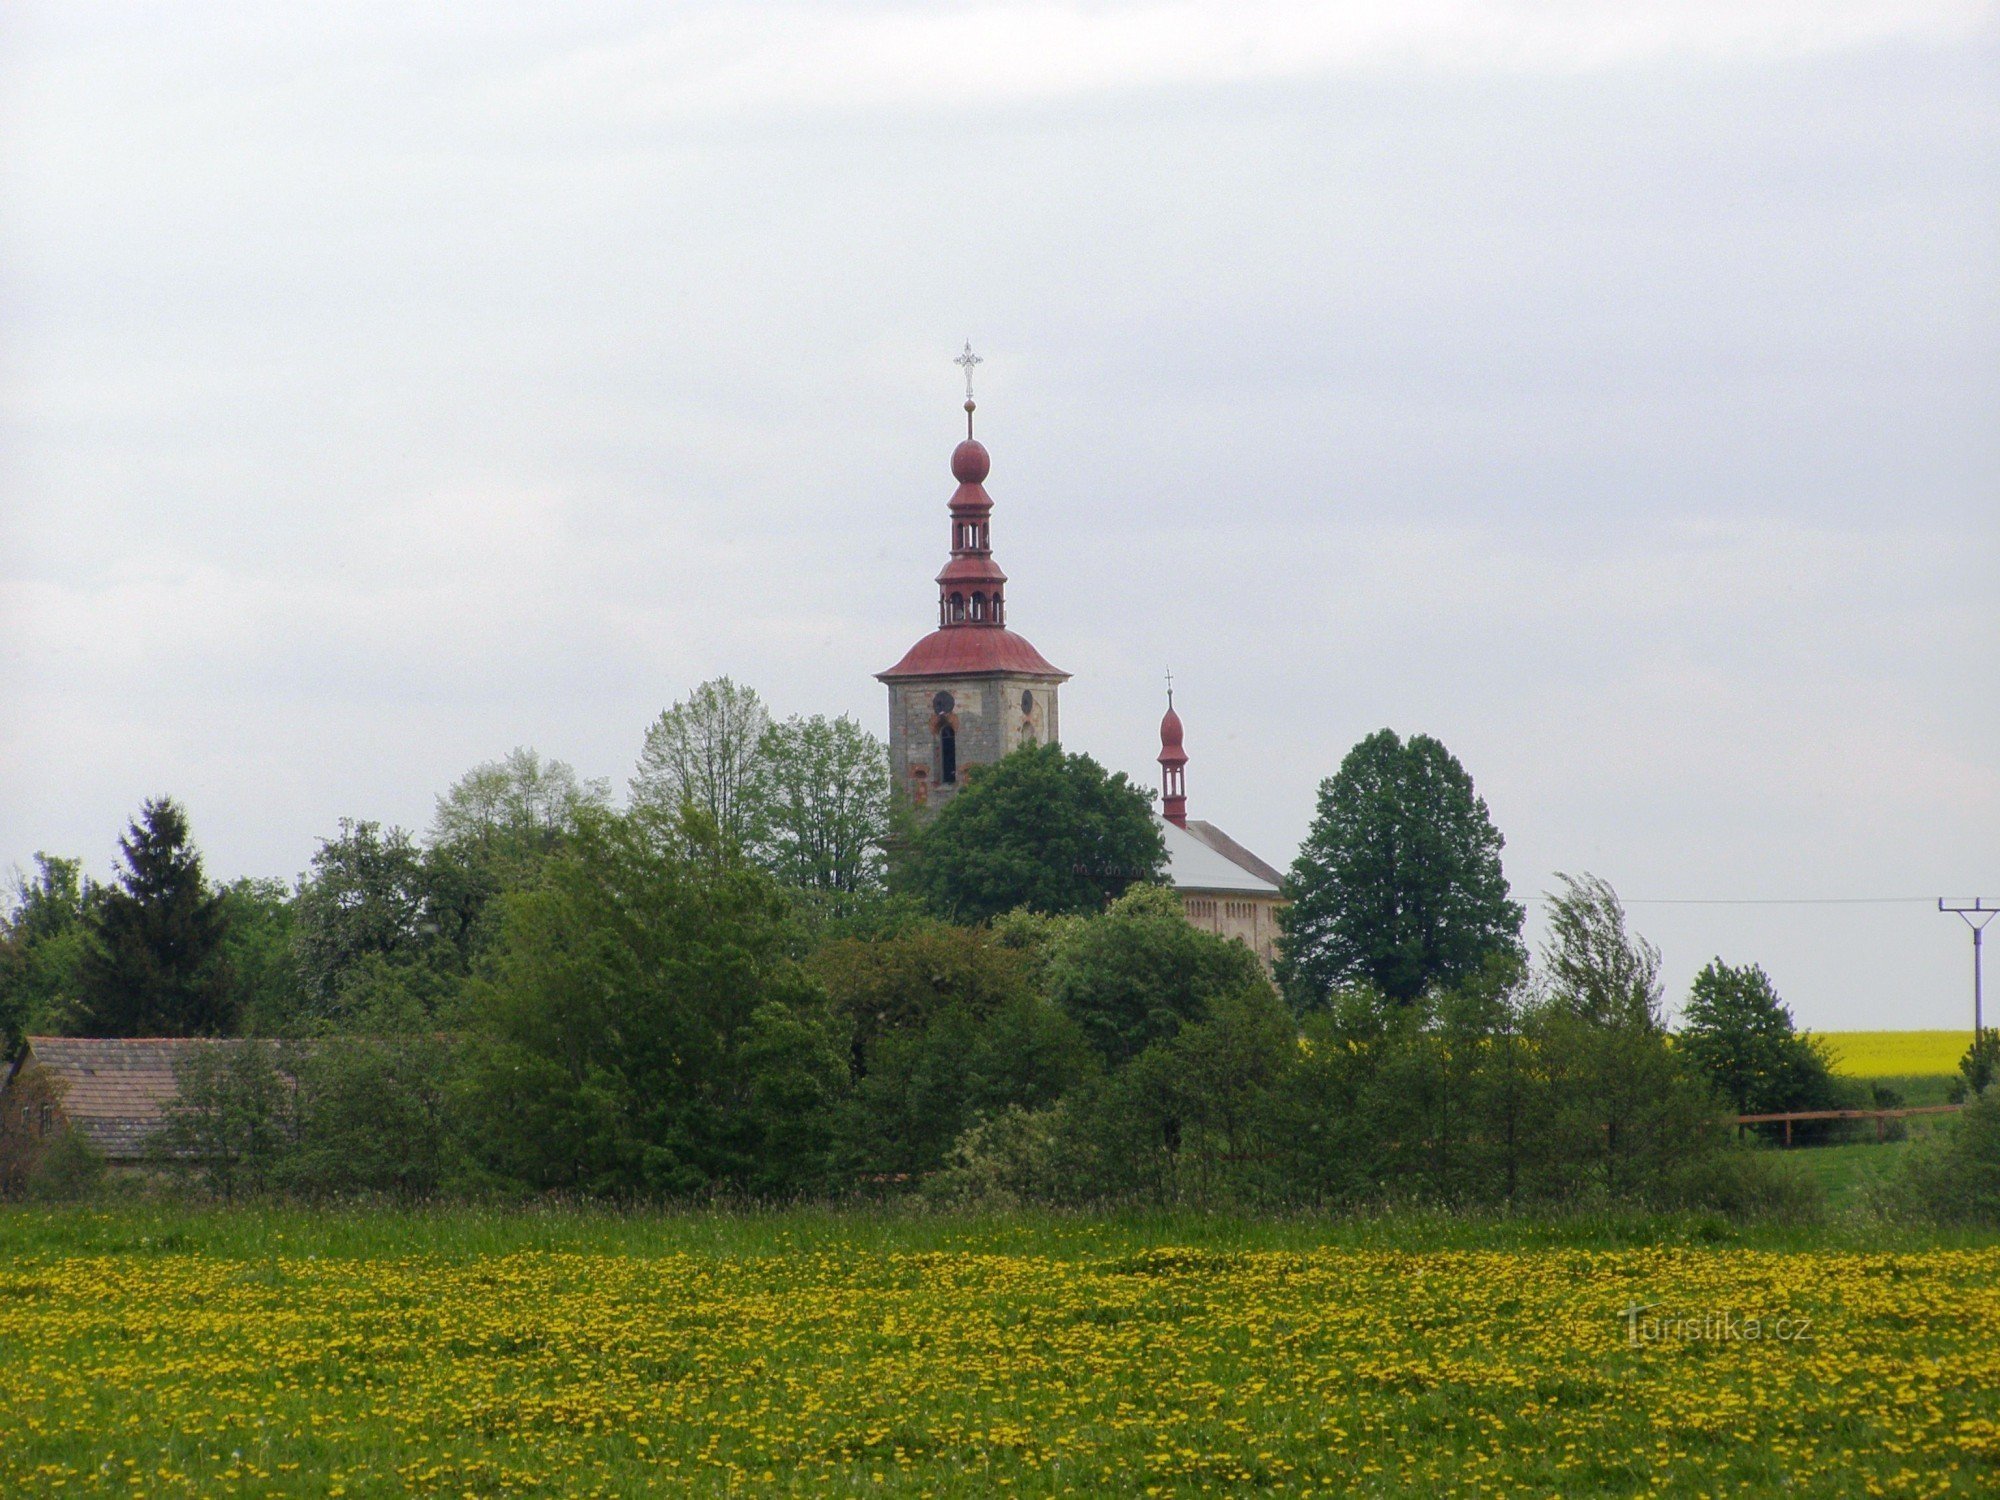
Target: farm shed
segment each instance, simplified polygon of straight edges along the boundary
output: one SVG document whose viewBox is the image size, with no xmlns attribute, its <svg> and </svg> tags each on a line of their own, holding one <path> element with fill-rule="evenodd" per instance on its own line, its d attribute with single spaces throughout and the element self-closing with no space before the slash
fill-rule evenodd
<svg viewBox="0 0 2000 1500">
<path fill-rule="evenodd" d="M 29 1036 L 0 1090 L 0 1158 L 10 1161 L 29 1159 L 40 1150 L 40 1142 L 67 1126 L 73 1128 L 113 1166 L 133 1166 L 145 1160 L 147 1142 L 163 1121 L 164 1111 L 177 1095 L 176 1063 L 199 1049 L 241 1046 L 234 1039 L 146 1038 L 118 1039 Z"/>
</svg>

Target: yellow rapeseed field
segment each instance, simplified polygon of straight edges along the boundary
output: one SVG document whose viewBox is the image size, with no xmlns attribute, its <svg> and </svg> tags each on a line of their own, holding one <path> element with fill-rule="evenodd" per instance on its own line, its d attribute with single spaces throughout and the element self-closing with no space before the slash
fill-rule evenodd
<svg viewBox="0 0 2000 1500">
<path fill-rule="evenodd" d="M 760 1255 L 572 1253 L 228 1258 L 187 1249 L 21 1254 L 0 1262 L 0 1495 L 26 1495 L 1007 1494 L 1636 1495 L 1991 1495 L 2000 1492 L 2000 1249 L 1875 1253 L 1686 1248 L 1619 1250 L 902 1251 L 820 1243 Z"/>
<path fill-rule="evenodd" d="M 1834 1071 L 1852 1077 L 1954 1075 L 1971 1042 L 1971 1031 L 1916 1030 L 1910 1031 L 1847 1031 L 1819 1033 L 1834 1051 Z"/>
</svg>

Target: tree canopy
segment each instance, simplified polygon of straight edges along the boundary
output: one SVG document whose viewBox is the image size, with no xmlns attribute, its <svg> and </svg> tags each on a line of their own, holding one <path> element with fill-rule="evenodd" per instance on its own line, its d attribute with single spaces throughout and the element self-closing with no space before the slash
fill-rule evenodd
<svg viewBox="0 0 2000 1500">
<path fill-rule="evenodd" d="M 149 800 L 120 843 L 123 870 L 94 906 L 90 940 L 78 974 L 83 1024 L 91 1034 L 113 1037 L 218 1035 L 227 1032 L 233 1019 L 231 984 L 223 953 L 227 929 L 223 898 L 208 888 L 184 811 L 172 799 Z"/>
<path fill-rule="evenodd" d="M 1452 985 L 1472 978 L 1494 954 L 1519 955 L 1523 908 L 1511 900 L 1499 858 L 1503 842 L 1469 776 L 1444 744 L 1424 734 L 1405 740 L 1385 728 L 1358 743 L 1320 788 L 1316 818 L 1292 868 L 1281 967 L 1297 1004 L 1316 1008 L 1341 986 L 1364 982 L 1392 1000 L 1410 1001 L 1433 985 Z"/>
<path fill-rule="evenodd" d="M 700 684 L 687 698 L 672 705 L 648 729 L 630 790 L 632 804 L 672 817 L 688 802 L 711 818 L 726 844 L 738 849 L 750 839 L 750 787 L 770 716 L 756 691 L 725 676 Z"/>
<path fill-rule="evenodd" d="M 856 898 L 881 888 L 888 819 L 889 783 L 885 746 L 850 717 L 794 716 L 766 730 L 746 782 L 746 828 L 756 857 L 783 885 L 819 896 L 837 916 L 853 906 Z"/>
<path fill-rule="evenodd" d="M 1019 907 L 1050 914 L 1099 912 L 1132 884 L 1159 881 L 1167 867 L 1164 842 L 1152 812 L 1150 794 L 1120 773 L 1112 775 L 1088 755 L 1065 753 L 1057 743 L 1019 748 L 993 765 L 972 768 L 964 785 L 919 837 L 912 878 L 917 891 L 938 915 L 962 921 L 982 921 Z"/>
<path fill-rule="evenodd" d="M 1715 958 L 1696 976 L 1682 1012 L 1678 1040 L 1681 1050 L 1710 1077 L 1719 1092 L 1738 1113 L 1764 1113 L 1826 1106 L 1830 1092 L 1827 1063 L 1811 1039 L 1796 1033 L 1791 1015 L 1760 965 L 1730 966 Z"/>
</svg>

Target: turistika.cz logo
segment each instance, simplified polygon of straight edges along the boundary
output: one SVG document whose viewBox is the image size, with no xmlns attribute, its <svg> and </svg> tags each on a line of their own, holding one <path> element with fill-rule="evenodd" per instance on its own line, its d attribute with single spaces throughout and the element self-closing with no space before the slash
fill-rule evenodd
<svg viewBox="0 0 2000 1500">
<path fill-rule="evenodd" d="M 1627 1347 L 1637 1347 L 1661 1343 L 1698 1343 L 1795 1342 L 1812 1339 L 1812 1318 L 1805 1314 L 1786 1314 L 1773 1317 L 1740 1314 L 1733 1309 L 1692 1314 L 1655 1314 L 1661 1303 L 1629 1306 L 1619 1314 L 1625 1325 Z"/>
</svg>

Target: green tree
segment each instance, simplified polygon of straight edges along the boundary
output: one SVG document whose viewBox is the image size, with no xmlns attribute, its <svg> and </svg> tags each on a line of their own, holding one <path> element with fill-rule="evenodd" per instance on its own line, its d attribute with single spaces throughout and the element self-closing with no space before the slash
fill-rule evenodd
<svg viewBox="0 0 2000 1500">
<path fill-rule="evenodd" d="M 779 1046 L 781 1085 L 759 1090 L 759 1062 L 772 1054 L 773 1023 L 752 1020 L 766 1004 L 782 1006 L 809 1026 L 826 1026 L 824 1004 L 787 953 L 790 931 L 783 894 L 765 872 L 717 855 L 713 827 L 696 814 L 673 829 L 644 816 L 592 812 L 532 888 L 503 896 L 500 934 L 487 959 L 491 972 L 472 992 L 467 1082 L 472 1129 L 489 1169 L 502 1179 L 537 1189 L 564 1189 L 624 1196 L 684 1194 L 722 1186 L 780 1191 L 769 1179 L 767 1145 L 791 1130 L 809 1138 L 824 1122 L 771 1116 L 769 1111 L 799 1097 L 793 1048 Z M 838 1046 L 830 1031 L 819 1051 Z"/>
<path fill-rule="evenodd" d="M 1720 1116 L 1707 1080 L 1689 1058 L 1671 1046 L 1662 1021 L 1658 951 L 1626 927 L 1622 905 L 1610 885 L 1597 877 L 1558 875 L 1564 889 L 1549 898 L 1549 931 L 1542 953 L 1544 999 L 1527 1017 L 1528 1043 L 1544 1088 L 1543 1107 L 1535 1112 L 1522 1170 L 1534 1196 L 1569 1202 L 1605 1199 L 1670 1207 L 1693 1192 L 1689 1179 L 1718 1149 Z"/>
<path fill-rule="evenodd" d="M 208 888 L 183 809 L 170 799 L 148 801 L 120 844 L 124 868 L 94 907 L 89 941 L 78 976 L 82 1005 L 81 1024 L 92 1034 L 115 1037 L 220 1035 L 231 1028 L 233 987 L 225 959 L 227 919 L 221 898 Z"/>
<path fill-rule="evenodd" d="M 1165 844 L 1152 812 L 1150 794 L 1120 774 L 1110 775 L 1092 758 L 1049 744 L 1019 748 L 994 765 L 972 768 L 964 785 L 919 837 L 913 874 L 916 889 L 934 912 L 957 921 L 983 921 L 1019 907 L 1050 914 L 1098 912 L 1133 884 L 1160 880 L 1166 868 Z"/>
<path fill-rule="evenodd" d="M 296 1046 L 287 1060 L 295 1094 L 291 1104 L 291 1127 L 269 1175 L 290 1193 L 314 1198 L 374 1194 L 412 1200 L 433 1197 L 446 1186 L 456 1163 L 459 1131 L 453 1115 L 455 1058 L 451 1044 L 431 1029 L 407 1029 L 394 1014 L 371 1013 L 365 1034 L 324 1036 Z"/>
<path fill-rule="evenodd" d="M 1988 1090 L 2000 1075 L 2000 1030 L 1985 1028 L 1977 1033 L 1959 1063 L 1960 1079 L 1955 1081 L 1952 1097 L 1955 1102 L 1968 1095 L 1977 1096 Z"/>
<path fill-rule="evenodd" d="M 1090 1067 L 1089 1050 L 1071 1018 L 1029 990 L 1019 954 L 997 944 L 989 933 L 928 920 L 875 939 L 839 939 L 823 945 L 807 964 L 825 990 L 849 1040 L 853 1092 L 841 1124 L 842 1155 L 852 1170 L 867 1174 L 922 1174 L 939 1167 L 952 1144 L 976 1118 L 1015 1107 L 1034 1108 L 1053 1103 Z"/>
<path fill-rule="evenodd" d="M 728 848 L 743 848 L 751 837 L 752 785 L 757 773 L 759 753 L 770 724 L 769 714 L 756 692 L 723 676 L 699 685 L 686 700 L 676 702 L 648 729 L 630 789 L 631 803 L 672 817 L 688 802 L 709 817 Z"/>
<path fill-rule="evenodd" d="M 1563 891 L 1547 896 L 1549 933 L 1540 955 L 1551 1002 L 1590 1023 L 1661 1030 L 1660 953 L 1650 942 L 1628 931 L 1622 905 L 1613 888 L 1598 876 L 1557 873 Z"/>
<path fill-rule="evenodd" d="M 1296 1003 L 1305 1010 L 1323 1004 L 1338 987 L 1365 982 L 1392 1001 L 1409 1002 L 1433 985 L 1453 985 L 1478 973 L 1492 954 L 1519 953 L 1523 908 L 1510 899 L 1499 856 L 1504 843 L 1464 768 L 1438 740 L 1418 733 L 1406 742 L 1386 728 L 1359 742 L 1319 789 L 1317 814 L 1291 872 L 1281 969 Z"/>
<path fill-rule="evenodd" d="M 1147 1145 L 1159 1155 L 1158 1167 L 1169 1190 L 1203 1203 L 1225 1195 L 1244 1196 L 1276 1186 L 1259 1160 L 1270 1142 L 1262 1129 L 1298 1055 L 1298 1033 L 1292 1017 L 1270 986 L 1260 981 L 1256 985 L 1208 998 L 1203 1014 L 1140 1053 L 1118 1081 L 1131 1121 L 1140 1127 Z"/>
<path fill-rule="evenodd" d="M 301 984 L 292 942 L 292 891 L 280 879 L 244 877 L 219 890 L 226 933 L 223 956 L 235 987 L 232 1008 L 245 1032 L 271 1036 L 290 1029 L 300 1010 Z"/>
<path fill-rule="evenodd" d="M 34 878 L 17 874 L 13 892 L 0 916 L 0 1060 L 12 1055 L 24 1035 L 43 1030 L 62 1032 L 74 1027 L 79 1005 L 81 967 L 88 944 L 87 916 L 97 890 L 82 874 L 81 861 L 37 853 Z"/>
<path fill-rule="evenodd" d="M 1179 897 L 1165 887 L 1146 885 L 1129 890 L 1102 913 L 1064 928 L 1046 964 L 1044 983 L 1051 998 L 1076 1020 L 1101 1057 L 1112 1067 L 1120 1066 L 1153 1044 L 1170 1038 L 1182 1025 L 1201 1017 L 1218 997 L 1270 987 L 1257 957 L 1241 942 L 1201 931 L 1188 923 Z"/>
<path fill-rule="evenodd" d="M 422 855 L 406 831 L 372 822 L 342 819 L 336 836 L 322 841 L 293 903 L 291 945 L 304 1010 L 319 1023 L 338 1023 L 354 1009 L 348 991 L 357 973 L 383 963 L 403 968 L 422 961 L 436 925 L 426 914 L 427 887 Z"/>
<path fill-rule="evenodd" d="M 564 761 L 542 758 L 533 748 L 519 747 L 501 759 L 474 766 L 437 800 L 435 815 L 425 842 L 419 886 L 426 934 L 444 938 L 457 949 L 461 965 L 468 964 L 490 934 L 483 920 L 494 898 L 505 891 L 525 889 L 535 884 L 546 861 L 570 839 L 584 816 L 609 807 L 609 783 L 581 777 Z"/>
<path fill-rule="evenodd" d="M 788 887 L 813 894 L 833 916 L 845 916 L 867 896 L 881 889 L 888 822 L 889 788 L 886 747 L 851 718 L 793 717 L 766 730 L 745 793 L 749 839 L 759 861 Z"/>
<path fill-rule="evenodd" d="M 1728 966 L 1717 957 L 1704 967 L 1695 979 L 1681 1017 L 1678 1040 L 1681 1051 L 1708 1075 L 1717 1089 L 1738 1113 L 1765 1113 L 1827 1106 L 1831 1080 L 1827 1063 L 1810 1038 L 1797 1034 L 1791 1014 L 1759 965 Z"/>
</svg>

